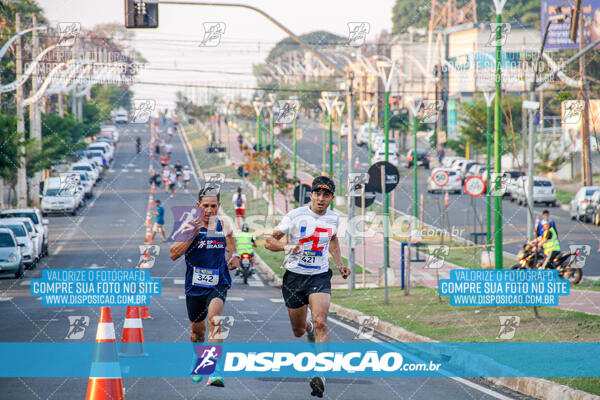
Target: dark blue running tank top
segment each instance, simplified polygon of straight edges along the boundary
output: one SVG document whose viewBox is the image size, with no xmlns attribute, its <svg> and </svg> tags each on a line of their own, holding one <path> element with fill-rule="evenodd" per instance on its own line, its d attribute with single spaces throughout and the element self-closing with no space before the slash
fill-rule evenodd
<svg viewBox="0 0 600 400">
<path fill-rule="evenodd" d="M 223 228 L 221 222 L 217 218 L 217 227 L 216 231 L 208 231 L 203 227 L 197 235 L 185 254 L 186 269 L 185 292 L 186 296 L 200 296 L 208 294 L 216 287 L 231 286 L 231 278 L 227 267 L 226 256 L 226 237 L 223 232 Z"/>
</svg>

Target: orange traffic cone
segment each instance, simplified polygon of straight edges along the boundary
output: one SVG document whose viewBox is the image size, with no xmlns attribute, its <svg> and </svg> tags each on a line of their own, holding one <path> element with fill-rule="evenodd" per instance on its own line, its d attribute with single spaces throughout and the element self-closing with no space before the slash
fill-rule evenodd
<svg viewBox="0 0 600 400">
<path fill-rule="evenodd" d="M 444 203 L 447 208 L 449 205 L 449 195 L 447 191 L 445 193 L 444 199 Z"/>
<path fill-rule="evenodd" d="M 95 351 L 87 389 L 86 400 L 124 400 L 124 393 L 120 368 L 117 352 L 115 332 L 110 307 L 102 307 L 97 331 L 96 342 L 97 343 Z"/>
<path fill-rule="evenodd" d="M 144 349 L 144 342 L 143 327 L 139 307 L 137 306 L 128 306 L 127 308 L 123 331 L 120 351 L 118 356 L 130 356 L 134 357 L 147 356 Z"/>
<path fill-rule="evenodd" d="M 149 307 L 147 306 L 139 306 L 140 315 L 142 319 L 154 319 L 150 316 L 149 311 Z"/>
<path fill-rule="evenodd" d="M 360 164 L 359 157 L 356 157 L 355 160 L 355 168 L 358 168 L 356 169 L 360 168 Z"/>
</svg>

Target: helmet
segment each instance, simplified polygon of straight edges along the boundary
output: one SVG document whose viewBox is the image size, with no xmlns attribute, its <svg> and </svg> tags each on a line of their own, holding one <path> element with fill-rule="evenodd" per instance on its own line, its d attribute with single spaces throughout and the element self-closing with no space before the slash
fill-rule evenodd
<svg viewBox="0 0 600 400">
<path fill-rule="evenodd" d="M 550 220 L 548 219 L 542 219 L 541 222 L 542 225 L 550 225 Z"/>
<path fill-rule="evenodd" d="M 243 232 L 247 232 L 249 231 L 249 227 L 247 223 L 244 222 L 242 225 L 242 228 L 241 228 Z"/>
</svg>

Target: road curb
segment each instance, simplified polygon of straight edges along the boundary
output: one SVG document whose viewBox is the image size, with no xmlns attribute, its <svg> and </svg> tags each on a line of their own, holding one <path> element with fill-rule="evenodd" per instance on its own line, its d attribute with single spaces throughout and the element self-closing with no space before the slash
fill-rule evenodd
<svg viewBox="0 0 600 400">
<path fill-rule="evenodd" d="M 272 270 L 262 259 L 256 251 L 254 254 L 255 266 L 259 273 L 266 279 L 268 284 L 272 286 L 281 287 L 282 285 L 282 279 L 276 274 Z"/>
<path fill-rule="evenodd" d="M 502 386 L 523 394 L 537 398 L 547 400 L 599 400 L 600 396 L 595 395 L 544 379 L 538 378 L 508 377 L 495 377 L 491 378 L 482 378 L 493 384 Z M 379 333 L 387 336 L 402 342 L 439 342 L 428 337 L 417 334 L 400 327 L 384 321 L 379 321 L 375 329 Z M 360 324 L 359 317 L 367 317 L 367 315 L 359 311 L 347 308 L 331 302 L 330 310 L 335 311 L 337 315 Z"/>
</svg>

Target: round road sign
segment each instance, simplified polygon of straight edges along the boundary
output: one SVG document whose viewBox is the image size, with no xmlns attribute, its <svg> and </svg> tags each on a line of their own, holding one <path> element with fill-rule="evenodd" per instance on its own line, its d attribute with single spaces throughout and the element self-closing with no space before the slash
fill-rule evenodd
<svg viewBox="0 0 600 400">
<path fill-rule="evenodd" d="M 276 137 L 277 136 L 281 134 L 281 128 L 279 126 L 275 126 L 274 128 L 273 126 L 273 133 Z"/>
<path fill-rule="evenodd" d="M 338 153 L 338 145 L 334 143 L 332 145 L 332 153 L 337 155 Z"/>
<path fill-rule="evenodd" d="M 376 197 L 376 193 L 374 192 L 365 191 L 364 196 L 365 200 L 365 204 L 364 206 L 365 208 L 370 206 L 374 202 Z M 361 208 L 362 206 L 362 196 L 355 196 L 354 198 L 355 206 Z"/>
<path fill-rule="evenodd" d="M 369 175 L 369 181 L 367 186 L 371 189 L 370 191 L 378 192 L 379 194 L 382 190 L 381 173 L 382 166 L 383 166 L 385 177 L 385 192 L 388 193 L 392 191 L 398 185 L 399 181 L 399 173 L 397 167 L 392 164 L 388 162 L 383 161 L 379 161 L 371 166 L 368 171 Z"/>
<path fill-rule="evenodd" d="M 310 202 L 310 198 L 311 186 L 310 186 L 306 184 L 301 184 L 303 185 L 297 185 L 294 189 L 294 199 L 298 202 L 299 202 L 301 206 Z M 303 195 L 303 201 L 300 201 L 301 197 L 302 193 Z"/>
<path fill-rule="evenodd" d="M 435 171 L 431 178 L 432 180 L 437 186 L 442 187 L 446 185 L 449 181 L 449 173 L 445 170 L 439 170 Z"/>
<path fill-rule="evenodd" d="M 465 192 L 469 195 L 473 197 L 477 197 L 481 195 L 485 192 L 486 188 L 486 184 L 484 180 L 477 176 L 471 176 L 465 180 L 464 187 Z"/>
</svg>

